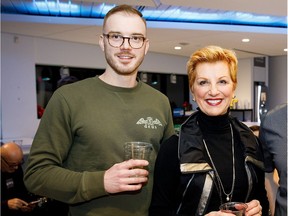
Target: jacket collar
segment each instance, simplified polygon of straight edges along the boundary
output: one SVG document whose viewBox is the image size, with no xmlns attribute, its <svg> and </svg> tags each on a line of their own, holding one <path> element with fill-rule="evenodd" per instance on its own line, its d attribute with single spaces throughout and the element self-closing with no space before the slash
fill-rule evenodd
<svg viewBox="0 0 288 216">
<path fill-rule="evenodd" d="M 181 125 L 179 135 L 178 151 L 178 155 L 180 162 L 181 166 L 189 164 L 198 163 L 203 164 L 200 166 L 193 166 L 199 168 L 198 172 L 201 171 L 201 167 L 206 167 L 205 171 L 211 169 L 207 167 L 207 162 L 205 161 L 203 152 L 205 151 L 203 143 L 203 136 L 201 131 L 197 122 L 197 116 L 199 115 L 199 111 L 196 111 Z M 245 161 L 250 162 L 262 169 L 264 168 L 262 149 L 260 145 L 258 140 L 251 130 L 244 124 L 235 118 L 229 115 L 228 117 L 231 124 L 234 130 L 238 135 L 240 137 L 240 141 L 243 145 L 245 150 Z"/>
</svg>

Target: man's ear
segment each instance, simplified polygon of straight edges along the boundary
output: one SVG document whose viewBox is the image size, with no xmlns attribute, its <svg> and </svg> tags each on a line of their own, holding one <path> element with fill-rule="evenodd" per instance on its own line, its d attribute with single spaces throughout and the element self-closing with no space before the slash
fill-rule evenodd
<svg viewBox="0 0 288 216">
<path fill-rule="evenodd" d="M 99 37 L 99 45 L 102 50 L 103 52 L 104 50 L 104 37 L 105 36 L 101 35 Z"/>
<path fill-rule="evenodd" d="M 146 42 L 145 50 L 145 55 L 146 55 L 149 49 L 150 43 L 149 44 L 149 39 L 146 39 L 146 40 L 145 44 Z"/>
</svg>

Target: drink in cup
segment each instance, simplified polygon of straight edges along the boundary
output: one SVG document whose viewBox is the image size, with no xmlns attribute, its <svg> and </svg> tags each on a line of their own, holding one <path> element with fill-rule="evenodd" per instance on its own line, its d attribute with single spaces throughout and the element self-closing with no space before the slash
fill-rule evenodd
<svg viewBox="0 0 288 216">
<path fill-rule="evenodd" d="M 151 152 L 152 152 L 153 148 L 152 144 L 144 142 L 138 141 L 132 141 L 130 142 L 126 142 L 124 146 L 124 158 L 125 160 L 134 159 L 138 159 L 145 160 L 149 161 Z M 142 166 L 141 168 L 143 168 Z"/>
<path fill-rule="evenodd" d="M 222 212 L 231 213 L 232 213 L 237 216 L 245 216 L 245 212 L 248 206 L 247 205 L 247 204 L 240 202 L 228 202 L 223 204 L 219 207 Z"/>
<path fill-rule="evenodd" d="M 124 145 L 124 158 L 125 160 L 136 159 L 146 160 L 149 161 L 151 152 L 152 152 L 153 148 L 152 144 L 144 142 L 138 141 L 133 141 L 129 142 L 126 142 Z M 136 167 L 131 168 L 133 169 L 137 169 L 137 168 L 141 169 L 145 169 L 144 168 L 143 166 L 138 166 Z M 144 186 L 148 183 L 146 182 L 142 184 Z M 137 174 L 136 176 L 132 176 L 134 177 L 138 177 Z M 146 169 L 146 166 L 145 168 Z M 148 170 L 148 167 L 147 168 Z"/>
</svg>

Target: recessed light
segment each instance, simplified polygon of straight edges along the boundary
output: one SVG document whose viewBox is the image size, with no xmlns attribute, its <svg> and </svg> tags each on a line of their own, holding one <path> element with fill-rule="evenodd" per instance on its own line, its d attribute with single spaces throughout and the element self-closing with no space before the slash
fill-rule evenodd
<svg viewBox="0 0 288 216">
<path fill-rule="evenodd" d="M 242 39 L 242 42 L 246 42 L 244 43 L 250 42 L 250 39 L 246 38 Z"/>
<path fill-rule="evenodd" d="M 180 46 L 175 46 L 174 49 L 177 50 L 181 50 L 183 48 Z"/>
<path fill-rule="evenodd" d="M 288 50 L 287 48 L 284 48 L 284 51 L 287 52 Z"/>
</svg>

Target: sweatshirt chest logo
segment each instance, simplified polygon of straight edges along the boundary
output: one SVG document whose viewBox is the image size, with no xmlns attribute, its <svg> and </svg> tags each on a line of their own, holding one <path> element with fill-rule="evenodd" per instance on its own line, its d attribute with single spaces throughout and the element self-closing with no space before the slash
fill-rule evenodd
<svg viewBox="0 0 288 216">
<path fill-rule="evenodd" d="M 156 118 L 154 121 L 152 117 L 147 117 L 146 120 L 144 118 L 140 118 L 137 122 L 136 124 L 138 125 L 142 125 L 145 127 L 143 128 L 152 129 L 157 129 L 158 126 L 163 126 L 162 123 Z"/>
</svg>

